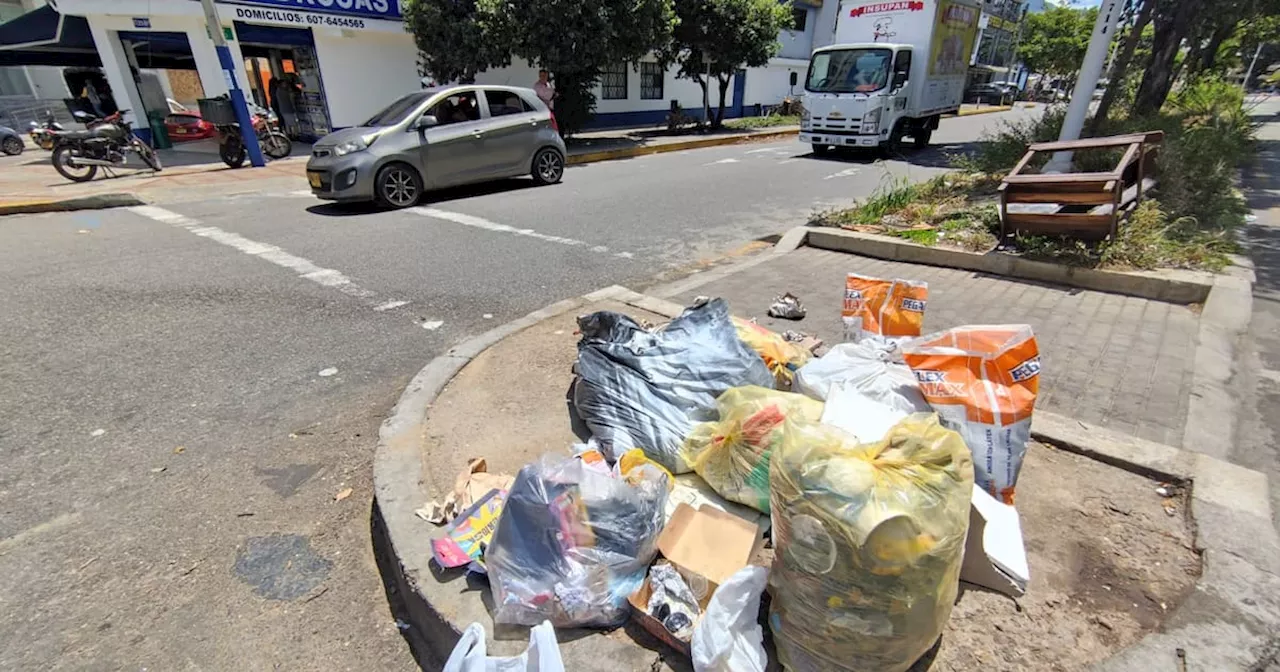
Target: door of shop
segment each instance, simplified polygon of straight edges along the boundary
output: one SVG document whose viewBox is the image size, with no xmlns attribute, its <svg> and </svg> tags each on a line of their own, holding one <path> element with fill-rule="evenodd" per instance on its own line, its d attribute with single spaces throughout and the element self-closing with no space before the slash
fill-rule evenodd
<svg viewBox="0 0 1280 672">
<path fill-rule="evenodd" d="M 331 123 L 311 30 L 252 24 L 236 21 L 234 27 L 240 46 L 254 99 L 275 111 L 285 132 L 293 138 L 313 142 L 331 132 Z"/>
</svg>

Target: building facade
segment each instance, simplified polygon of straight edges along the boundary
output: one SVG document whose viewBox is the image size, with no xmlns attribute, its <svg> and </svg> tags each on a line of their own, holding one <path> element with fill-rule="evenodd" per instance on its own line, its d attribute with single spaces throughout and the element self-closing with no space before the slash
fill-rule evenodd
<svg viewBox="0 0 1280 672">
<path fill-rule="evenodd" d="M 979 33 L 972 58 L 969 81 L 970 85 L 991 82 L 1010 82 L 1023 86 L 1026 76 L 1016 58 L 1016 49 L 1022 20 L 1028 8 L 1023 0 L 984 0 L 979 25 Z"/>
<path fill-rule="evenodd" d="M 63 68 L 51 66 L 27 65 L 0 66 L 0 124 L 21 128 L 25 123 L 38 117 L 46 108 L 63 118 L 67 117 L 61 100 L 72 94 L 63 76 Z M 0 24 L 17 18 L 44 5 L 44 0 L 0 0 Z"/>
<path fill-rule="evenodd" d="M 247 97 L 266 108 L 282 91 L 291 91 L 301 136 L 315 138 L 335 129 L 357 125 L 395 98 L 421 86 L 416 47 L 403 25 L 399 0 L 217 0 L 218 17 L 234 61 L 246 65 L 232 74 Z M 85 17 L 101 60 L 101 68 L 118 108 L 130 110 L 136 128 L 147 128 L 146 117 L 157 113 L 164 97 L 148 85 L 144 74 L 158 68 L 193 71 L 202 97 L 216 97 L 229 91 L 198 1 L 192 0 L 47 0 L 60 14 Z M 592 127 L 612 127 L 663 122 L 673 102 L 693 114 L 702 108 L 702 89 L 693 81 L 676 78 L 673 70 L 661 69 L 652 57 L 633 63 L 609 64 L 596 91 L 598 103 Z M 824 0 L 795 0 L 796 29 L 780 33 L 781 52 L 765 66 L 738 72 L 731 84 L 726 117 L 754 114 L 800 92 L 790 79 L 803 80 Z M 478 82 L 531 86 L 537 77 L 533 66 L 519 63 L 480 74 Z M 44 1 L 40 0 L 0 0 L 4 3 Z M 173 86 L 162 86 L 166 95 Z"/>
</svg>

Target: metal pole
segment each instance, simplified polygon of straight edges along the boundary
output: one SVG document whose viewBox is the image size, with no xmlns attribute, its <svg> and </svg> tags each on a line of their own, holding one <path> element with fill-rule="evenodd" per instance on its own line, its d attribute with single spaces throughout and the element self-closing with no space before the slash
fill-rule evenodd
<svg viewBox="0 0 1280 672">
<path fill-rule="evenodd" d="M 1123 0 L 1104 0 L 1100 7 L 1093 31 L 1065 117 L 1059 140 L 1064 141 L 1075 140 L 1079 138 L 1092 101 L 1092 96 L 1102 71 L 1121 11 Z M 1073 152 L 1057 151 L 1042 172 L 1066 172 L 1070 168 Z"/>
<path fill-rule="evenodd" d="M 214 44 L 228 89 L 231 102 L 241 131 L 242 139 L 252 166 L 263 167 L 265 163 L 252 122 L 243 91 L 239 88 L 236 77 L 236 65 L 226 42 L 216 8 L 213 0 L 201 0 L 209 33 Z"/>
<path fill-rule="evenodd" d="M 1247 91 L 1247 87 L 1248 83 L 1251 78 L 1261 51 L 1263 47 L 1263 43 L 1259 43 L 1243 81 L 1242 82 L 1242 91 Z"/>
<path fill-rule="evenodd" d="M 705 77 L 706 85 L 703 89 L 704 117 L 704 122 L 710 127 L 709 106 L 710 99 L 709 92 L 711 84 L 711 64 L 709 59 L 706 63 Z M 705 53 L 703 58 L 706 59 Z"/>
</svg>

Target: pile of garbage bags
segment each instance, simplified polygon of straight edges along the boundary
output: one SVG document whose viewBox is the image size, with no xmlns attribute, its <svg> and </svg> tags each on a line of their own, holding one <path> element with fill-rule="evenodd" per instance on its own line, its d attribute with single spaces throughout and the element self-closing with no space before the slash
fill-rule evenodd
<svg viewBox="0 0 1280 672">
<path fill-rule="evenodd" d="M 791 670 L 906 670 L 938 640 L 956 598 L 975 486 L 1010 505 L 1027 442 L 1040 368 L 1036 339 L 1026 325 L 961 327 L 921 337 L 928 290 L 924 283 L 848 275 L 842 307 L 847 340 L 820 357 L 809 349 L 754 323 L 732 318 L 724 300 L 700 300 L 666 325 L 651 329 L 624 315 L 605 311 L 582 316 L 569 408 L 591 436 L 573 455 L 549 456 L 522 468 L 498 500 L 503 507 L 490 536 L 478 522 L 470 528 L 469 547 L 484 549 L 474 566 L 489 575 L 496 623 L 564 627 L 615 627 L 632 618 L 692 659 L 696 670 L 764 669 L 765 657 L 756 615 L 765 578 L 773 597 L 769 621 L 782 665 Z M 674 515 L 667 497 L 690 470 L 725 500 L 771 516 L 774 555 L 770 571 L 748 564 L 763 529 L 724 508 L 694 511 L 681 498 Z M 733 562 L 703 562 L 729 545 L 707 539 L 733 539 Z"/>
</svg>

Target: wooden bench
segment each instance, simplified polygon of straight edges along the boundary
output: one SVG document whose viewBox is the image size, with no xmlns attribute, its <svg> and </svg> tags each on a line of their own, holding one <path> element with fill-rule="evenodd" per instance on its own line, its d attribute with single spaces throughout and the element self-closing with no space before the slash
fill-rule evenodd
<svg viewBox="0 0 1280 672">
<path fill-rule="evenodd" d="M 1142 198 L 1157 183 L 1150 176 L 1163 131 L 1033 144 L 999 187 L 1002 239 L 1012 233 L 1039 235 L 1069 236 L 1087 240 L 1099 240 L 1116 235 L 1119 221 L 1133 211 Z M 1124 147 L 1124 153 L 1114 169 L 1108 172 L 1033 174 L 1023 173 L 1037 152 L 1075 151 Z"/>
</svg>

